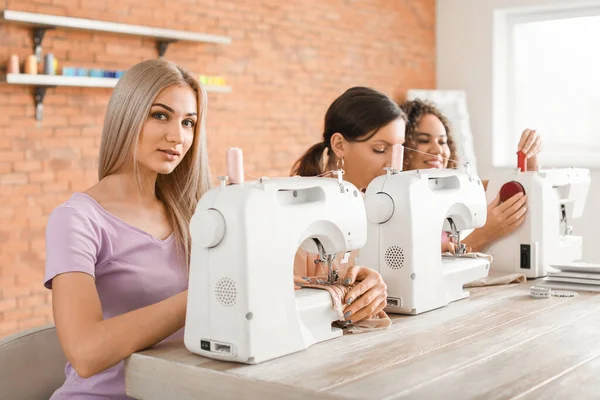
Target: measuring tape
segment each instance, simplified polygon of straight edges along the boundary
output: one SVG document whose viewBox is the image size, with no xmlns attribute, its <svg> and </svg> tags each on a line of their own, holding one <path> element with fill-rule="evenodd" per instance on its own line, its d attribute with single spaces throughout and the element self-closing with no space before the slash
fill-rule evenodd
<svg viewBox="0 0 600 400">
<path fill-rule="evenodd" d="M 530 296 L 537 299 L 546 299 L 552 297 L 574 297 L 578 294 L 572 291 L 554 290 L 550 288 L 535 286 L 530 287 Z"/>
</svg>

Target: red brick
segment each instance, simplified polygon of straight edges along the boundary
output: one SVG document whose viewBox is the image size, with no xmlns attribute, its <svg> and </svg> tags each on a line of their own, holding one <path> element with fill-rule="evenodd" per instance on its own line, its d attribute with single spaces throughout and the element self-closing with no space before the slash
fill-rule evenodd
<svg viewBox="0 0 600 400">
<path fill-rule="evenodd" d="M 102 131 L 102 127 L 86 127 L 82 129 L 82 135 L 87 136 L 94 136 L 101 137 Z"/>
<path fill-rule="evenodd" d="M 14 162 L 13 165 L 13 170 L 16 172 L 23 172 L 40 171 L 42 168 L 42 163 L 39 161 L 23 161 L 19 162 Z"/>
<path fill-rule="evenodd" d="M 87 114 L 79 114 L 69 117 L 69 125 L 72 126 L 76 126 L 80 125 L 84 126 L 91 125 L 95 124 L 95 118 L 93 115 Z M 79 133 L 81 133 L 81 129 L 79 129 Z"/>
<path fill-rule="evenodd" d="M 46 318 L 42 316 L 43 317 L 36 317 L 20 320 L 19 321 L 19 330 L 25 330 L 39 327 L 44 325 L 48 322 Z"/>
<path fill-rule="evenodd" d="M 95 145 L 89 145 L 91 146 L 86 146 L 81 148 L 81 153 L 82 157 L 87 158 L 97 158 L 99 155 L 99 149 L 100 148 Z"/>
<path fill-rule="evenodd" d="M 6 151 L 0 151 L 0 159 L 4 162 L 9 162 L 20 161 L 24 160 L 24 154 L 20 152 Z"/>
<path fill-rule="evenodd" d="M 8 98 L 9 103 L 10 101 L 10 105 L 14 105 L 31 106 L 33 105 L 34 99 L 32 93 L 28 91 L 23 91 L 19 92 L 12 92 Z"/>
<path fill-rule="evenodd" d="M 18 322 L 17 320 L 11 321 L 7 321 L 2 313 L 3 316 L 2 321 L 0 324 L 0 339 L 18 332 Z"/>
<path fill-rule="evenodd" d="M 7 162 L 0 162 L 0 174 L 4 174 L 8 173 L 12 171 L 12 167 L 11 163 Z"/>
<path fill-rule="evenodd" d="M 31 217 L 27 219 L 28 221 L 28 226 L 33 229 L 37 229 L 41 231 L 45 229 L 47 224 L 47 217 L 43 216 L 45 217 Z"/>
<path fill-rule="evenodd" d="M 17 308 L 10 310 L 5 311 L 4 314 L 5 321 L 17 321 L 29 318 L 33 315 L 33 307 L 28 307 L 30 308 Z"/>
<path fill-rule="evenodd" d="M 58 148 L 50 150 L 50 158 L 54 159 L 71 160 L 77 160 L 81 155 L 81 149 L 77 147 L 71 147 L 67 148 Z"/>
<path fill-rule="evenodd" d="M 33 218 L 37 217 L 44 216 L 44 214 L 41 206 L 39 205 L 29 205 L 29 206 L 21 208 L 18 213 L 18 218 Z"/>
<path fill-rule="evenodd" d="M 47 293 L 46 295 L 46 299 L 45 303 L 35 306 L 33 310 L 33 315 L 36 317 L 40 316 L 45 317 L 48 322 L 51 321 L 52 317 L 52 305 L 50 297 L 50 293 L 51 293 L 49 290 L 45 289 Z"/>
<path fill-rule="evenodd" d="M 18 308 L 17 307 L 17 299 L 15 298 L 8 298 L 0 300 L 0 312 L 4 312 Z"/>
<path fill-rule="evenodd" d="M 25 185 L 28 181 L 28 177 L 26 173 L 23 173 L 15 172 L 13 173 L 8 173 L 0 174 L 0 185 Z"/>
<path fill-rule="evenodd" d="M 17 299 L 18 308 L 34 308 L 38 306 L 42 305 L 46 303 L 47 297 L 45 294 L 37 293 L 38 294 L 33 294 L 26 296 L 22 296 Z"/>
<path fill-rule="evenodd" d="M 68 98 L 66 94 L 62 93 L 54 93 L 51 95 L 44 99 L 44 106 L 47 107 L 52 106 L 63 105 L 67 105 L 68 103 Z M 53 107 L 52 110 L 56 109 Z"/>
<path fill-rule="evenodd" d="M 39 254 L 43 255 L 45 251 L 45 240 L 44 236 L 41 236 L 41 238 L 35 239 L 30 242 L 31 244 L 31 249 L 34 253 L 39 255 Z"/>
<path fill-rule="evenodd" d="M 55 193 L 64 192 L 69 190 L 69 187 L 68 182 L 50 182 L 46 183 L 42 183 L 42 189 L 44 193 Z"/>
<path fill-rule="evenodd" d="M 47 170 L 70 170 L 75 165 L 73 161 L 71 160 L 51 160 L 44 162 L 44 169 Z"/>
<path fill-rule="evenodd" d="M 8 243 L 9 240 L 13 234 L 14 233 L 12 233 L 8 231 L 0 231 L 0 243 Z M 0 265 L 0 270 L 2 267 L 2 265 Z"/>
<path fill-rule="evenodd" d="M 43 172 L 33 172 L 29 173 L 29 178 L 30 182 L 34 183 L 41 182 L 51 182 L 53 181 L 55 176 L 54 172 L 50 171 L 47 171 Z"/>
<path fill-rule="evenodd" d="M 38 195 L 42 193 L 42 186 L 38 183 L 32 183 L 30 184 L 24 185 L 17 188 L 16 193 L 17 194 L 21 196 L 33 196 Z"/>
<path fill-rule="evenodd" d="M 70 127 L 68 128 L 62 127 L 60 128 L 55 128 L 53 129 L 54 135 L 55 137 L 63 139 L 71 137 L 79 137 L 81 134 L 81 129 L 76 127 Z M 71 126 L 76 125 L 69 122 L 69 126 Z"/>
</svg>

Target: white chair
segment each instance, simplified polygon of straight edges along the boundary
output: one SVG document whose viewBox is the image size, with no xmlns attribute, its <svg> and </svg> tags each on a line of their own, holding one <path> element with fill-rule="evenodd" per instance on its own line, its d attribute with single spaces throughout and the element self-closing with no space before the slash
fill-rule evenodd
<svg viewBox="0 0 600 400">
<path fill-rule="evenodd" d="M 58 339 L 54 325 L 48 325 L 18 333 L 0 340 L 0 399 L 33 399 L 48 399 L 56 389 L 64 383 L 65 379 L 64 371 L 66 360 Z"/>
</svg>

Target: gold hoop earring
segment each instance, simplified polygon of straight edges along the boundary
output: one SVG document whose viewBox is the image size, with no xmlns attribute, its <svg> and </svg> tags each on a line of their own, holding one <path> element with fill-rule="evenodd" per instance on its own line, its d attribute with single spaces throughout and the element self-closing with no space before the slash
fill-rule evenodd
<svg viewBox="0 0 600 400">
<path fill-rule="evenodd" d="M 340 157 L 342 158 L 338 158 L 336 167 L 337 169 L 338 170 L 343 169 L 344 165 L 344 157 Z M 340 166 L 340 160 L 341 162 L 341 169 Z"/>
</svg>

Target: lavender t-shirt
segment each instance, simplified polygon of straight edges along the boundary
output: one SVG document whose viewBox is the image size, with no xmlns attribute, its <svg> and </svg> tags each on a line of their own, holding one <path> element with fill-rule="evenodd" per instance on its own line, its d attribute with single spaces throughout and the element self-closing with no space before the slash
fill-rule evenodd
<svg viewBox="0 0 600 400">
<path fill-rule="evenodd" d="M 184 261 L 180 254 L 178 243 L 172 235 L 164 240 L 160 240 L 120 219 L 106 210 L 91 197 L 83 193 L 75 193 L 67 202 L 57 207 L 50 216 L 46 230 L 46 267 L 44 281 L 45 287 L 52 289 L 52 279 L 59 274 L 71 272 L 82 272 L 94 277 L 101 304 L 104 320 L 156 303 L 187 289 L 187 274 Z M 117 365 L 86 379 L 79 377 L 69 362 L 65 369 L 66 380 L 63 386 L 56 391 L 51 399 L 127 399 L 125 392 L 124 365 L 123 360 Z M 183 329 L 171 337 L 182 337 Z"/>
</svg>

